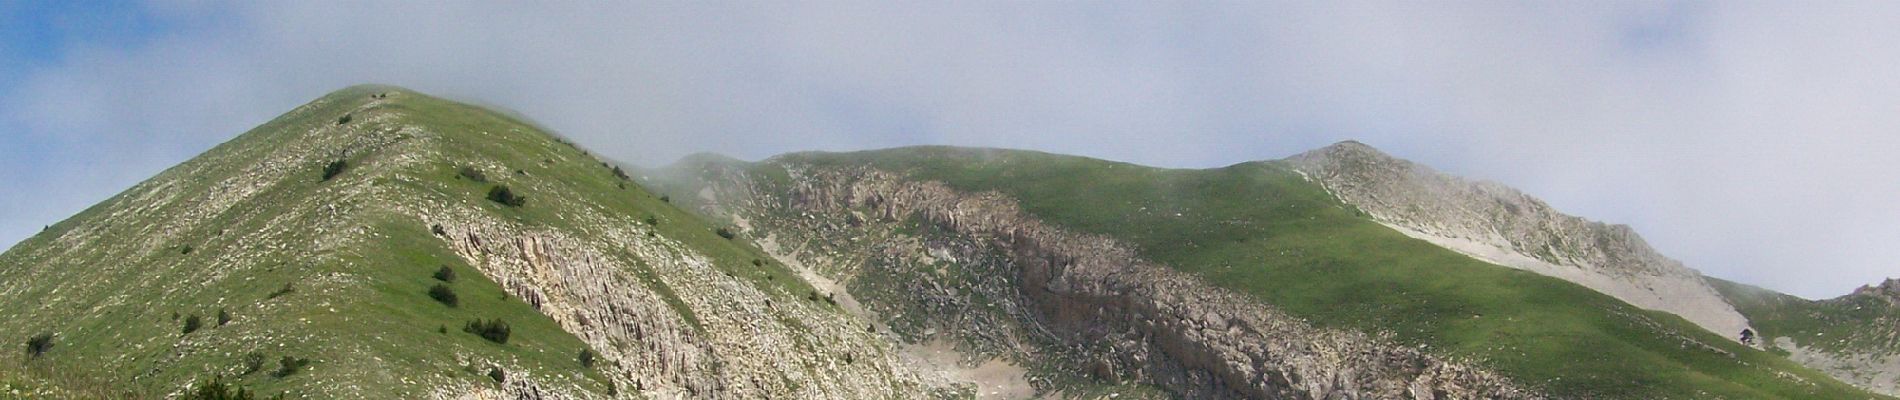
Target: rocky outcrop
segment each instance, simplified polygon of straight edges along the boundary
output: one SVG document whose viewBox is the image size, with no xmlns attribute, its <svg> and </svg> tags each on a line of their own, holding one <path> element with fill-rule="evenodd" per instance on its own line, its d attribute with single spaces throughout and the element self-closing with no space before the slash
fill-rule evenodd
<svg viewBox="0 0 1900 400">
<path fill-rule="evenodd" d="M 600 352 L 603 367 L 622 393 L 669 398 L 792 398 L 811 399 L 930 398 L 933 389 L 925 386 L 900 363 L 889 346 L 863 330 L 864 321 L 806 302 L 788 300 L 799 294 L 769 292 L 723 272 L 696 249 L 653 232 L 655 228 L 629 217 L 578 211 L 568 216 L 590 230 L 583 235 L 553 228 L 523 225 L 487 214 L 474 206 L 414 210 L 461 258 Z M 565 398 L 563 394 L 509 389 L 510 398 Z M 664 296 L 676 296 L 672 305 Z"/>
<path fill-rule="evenodd" d="M 1867 285 L 1856 289 L 1852 295 L 1863 296 L 1868 296 L 1885 301 L 1889 304 L 1900 305 L 1900 279 L 1888 279 L 1877 285 Z"/>
<path fill-rule="evenodd" d="M 825 252 L 801 252 L 807 263 L 841 262 L 855 264 L 824 268 L 848 277 L 857 295 L 924 306 L 907 310 L 929 312 L 936 325 L 951 328 L 937 334 L 961 337 L 967 342 L 989 343 L 1031 363 L 1106 382 L 1131 382 L 1158 385 L 1186 398 L 1398 398 L 1415 399 L 1540 397 L 1493 373 L 1360 333 L 1318 328 L 1246 297 L 1210 285 L 1175 270 L 1140 259 L 1131 249 L 1107 238 L 1068 232 L 1028 216 L 1008 197 L 994 193 L 962 193 L 940 183 L 911 181 L 884 171 L 860 167 L 821 167 L 779 164 L 790 174 L 789 187 L 756 187 L 776 184 L 732 172 L 719 179 L 725 211 L 747 214 L 770 236 L 858 235 L 831 242 L 915 243 L 884 248 L 908 253 L 895 258 L 938 261 L 927 263 L 884 262 L 825 257 Z M 889 267 L 938 268 L 892 285 L 905 290 L 881 294 L 873 278 L 915 271 L 876 271 Z M 1001 324 L 978 321 L 1012 319 L 1015 326 L 999 334 Z M 888 321 L 916 317 L 886 315 Z"/>
<path fill-rule="evenodd" d="M 1363 144 L 1349 141 L 1290 157 L 1286 161 L 1308 178 L 1377 221 L 1400 232 L 1485 261 L 1563 279 L 1609 295 L 1639 307 L 1672 313 L 1719 335 L 1735 340 L 1750 323 L 1696 271 L 1658 253 L 1628 226 L 1604 224 L 1560 213 L 1540 200 L 1498 183 L 1466 181 L 1384 153 Z"/>
</svg>

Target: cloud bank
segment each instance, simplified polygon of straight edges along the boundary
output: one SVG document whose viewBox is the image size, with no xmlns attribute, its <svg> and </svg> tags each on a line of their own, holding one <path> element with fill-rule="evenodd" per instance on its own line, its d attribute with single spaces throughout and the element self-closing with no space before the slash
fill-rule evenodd
<svg viewBox="0 0 1900 400">
<path fill-rule="evenodd" d="M 927 144 L 1026 148 L 1173 167 L 1209 167 L 1284 156 L 1351 138 L 1452 173 L 1514 185 L 1570 213 L 1634 226 L 1662 251 L 1706 273 L 1810 297 L 1831 297 L 1900 272 L 1900 212 L 1900 73 L 1900 7 L 1892 3 L 1742 4 L 1629 2 L 1525 3 L 1077 3 L 705 2 L 609 3 L 155 2 L 132 8 L 155 27 L 115 41 L 79 37 L 50 44 L 56 55 L 18 68 L 0 83 L 0 179 L 33 196 L 0 197 L 0 243 L 11 243 L 309 99 L 353 83 L 378 82 L 513 108 L 610 157 L 655 166 L 692 152 L 714 151 L 750 159 L 796 150 L 844 150 Z"/>
</svg>

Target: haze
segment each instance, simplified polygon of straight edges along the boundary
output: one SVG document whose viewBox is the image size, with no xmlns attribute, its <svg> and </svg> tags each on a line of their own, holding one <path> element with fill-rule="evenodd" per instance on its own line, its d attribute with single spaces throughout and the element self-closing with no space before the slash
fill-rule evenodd
<svg viewBox="0 0 1900 400">
<path fill-rule="evenodd" d="M 1705 273 L 1813 298 L 1833 297 L 1900 272 L 1900 177 L 1900 32 L 1898 3 L 1505 2 L 1125 3 L 855 3 L 372 3 L 306 2 L 0 3 L 0 219 L 0 243 L 10 244 L 312 98 L 353 83 L 385 83 L 514 109 L 610 157 L 652 167 L 701 150 L 754 159 L 788 151 L 861 149 L 930 144 L 1024 148 L 1173 167 L 1209 167 L 1282 157 L 1350 138 L 1451 173 L 1516 186 L 1569 213 L 1633 226 L 1663 252 Z"/>
</svg>

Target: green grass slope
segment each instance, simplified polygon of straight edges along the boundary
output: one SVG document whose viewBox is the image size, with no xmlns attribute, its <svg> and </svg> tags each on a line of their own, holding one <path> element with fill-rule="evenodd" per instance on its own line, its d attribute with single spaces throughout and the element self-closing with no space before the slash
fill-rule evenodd
<svg viewBox="0 0 1900 400">
<path fill-rule="evenodd" d="M 1900 316 L 1900 308 L 1890 301 L 1875 295 L 1859 293 L 1824 300 L 1809 300 L 1749 285 L 1709 277 L 1712 285 L 1753 322 L 1764 338 L 1787 337 L 1804 346 L 1833 353 L 1887 355 L 1900 354 Z"/>
<path fill-rule="evenodd" d="M 462 262 L 414 211 L 445 207 L 480 207 L 485 215 L 549 229 L 586 232 L 563 216 L 575 210 L 651 217 L 661 222 L 656 233 L 696 248 L 723 265 L 746 265 L 760 253 L 745 244 L 716 237 L 709 226 L 617 175 L 611 167 L 578 148 L 524 123 L 486 110 L 386 86 L 358 86 L 335 92 L 292 111 L 51 227 L 0 255 L 0 335 L 8 344 L 0 359 L 5 382 L 106 382 L 88 392 L 108 392 L 112 398 L 164 397 L 212 375 L 265 394 L 287 393 L 292 398 L 423 398 L 444 387 L 493 387 L 489 367 L 505 366 L 507 379 L 530 378 L 551 388 L 598 394 L 607 392 L 607 378 L 575 360 L 585 345 L 544 315 Z M 459 306 L 449 307 L 430 298 L 431 274 L 444 265 L 456 271 Z M 464 323 L 476 318 L 505 320 L 513 332 L 504 345 L 461 331 Z M 495 184 L 509 185 L 529 199 L 523 207 L 509 207 L 483 198 Z M 53 334 L 52 348 L 37 356 L 22 350 L 29 336 Z M 802 280 L 758 280 L 788 294 L 808 291 Z M 275 374 L 285 356 L 310 360 L 294 373 Z M 458 175 L 463 165 L 482 165 L 488 184 Z M 339 159 L 349 164 L 340 174 L 324 180 L 325 166 Z M 193 315 L 204 321 L 201 328 L 186 334 L 183 327 Z M 218 323 L 220 309 L 232 316 L 227 324 Z M 788 270 L 764 273 L 795 277 Z"/>
<path fill-rule="evenodd" d="M 1399 341 L 1496 369 L 1525 383 L 1566 398 L 1617 398 L 1844 399 L 1877 397 L 1780 358 L 1715 337 L 1675 316 L 1637 309 L 1610 297 L 1561 280 L 1480 262 L 1380 226 L 1276 162 L 1257 162 L 1204 170 L 1163 169 L 1078 157 L 1021 151 L 919 147 L 851 153 L 796 153 L 755 165 L 754 176 L 774 176 L 774 164 L 866 165 L 971 191 L 996 191 L 1016 198 L 1026 211 L 1049 222 L 1081 232 L 1110 236 L 1135 246 L 1143 256 L 1205 278 L 1208 282 L 1247 294 L 1325 326 L 1390 333 Z"/>
</svg>

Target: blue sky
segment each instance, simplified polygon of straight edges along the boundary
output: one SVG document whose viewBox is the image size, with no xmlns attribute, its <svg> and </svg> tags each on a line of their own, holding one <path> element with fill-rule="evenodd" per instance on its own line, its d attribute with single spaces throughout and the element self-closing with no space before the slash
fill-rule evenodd
<svg viewBox="0 0 1900 400">
<path fill-rule="evenodd" d="M 1026 148 L 1173 167 L 1209 167 L 1285 156 L 1350 138 L 1455 174 L 1514 185 L 1570 213 L 1635 227 L 1663 252 L 1712 275 L 1823 298 L 1900 273 L 1900 247 L 1884 243 L 1900 235 L 1900 162 L 1888 152 L 1900 146 L 1900 75 L 1890 73 L 1900 62 L 1900 7 L 1889 3 L 1527 2 L 1006 2 L 908 3 L 872 2 L 619 2 L 615 3 L 162 1 L 0 3 L 0 180 L 32 195 L 0 197 L 0 243 L 12 243 L 324 92 L 357 83 L 387 83 L 516 109 L 607 155 L 646 166 L 663 164 L 691 152 L 713 151 L 751 159 L 797 150 L 846 150 L 925 144 Z"/>
</svg>

